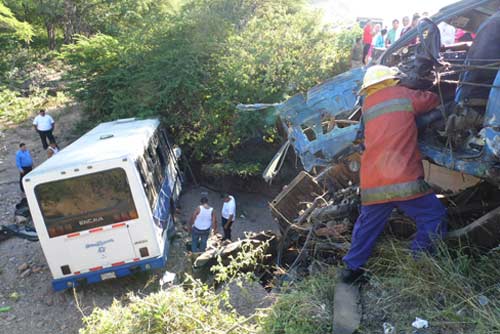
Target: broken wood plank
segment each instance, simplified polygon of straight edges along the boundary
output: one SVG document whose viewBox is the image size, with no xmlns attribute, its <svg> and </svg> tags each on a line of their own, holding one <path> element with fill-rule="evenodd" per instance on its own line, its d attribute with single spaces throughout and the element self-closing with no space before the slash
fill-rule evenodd
<svg viewBox="0 0 500 334">
<path fill-rule="evenodd" d="M 343 282 L 338 278 L 335 286 L 334 305 L 333 328 L 333 334 L 351 334 L 358 329 L 361 319 L 361 314 L 359 306 L 360 298 L 359 285 L 355 284 L 347 284 Z"/>
</svg>

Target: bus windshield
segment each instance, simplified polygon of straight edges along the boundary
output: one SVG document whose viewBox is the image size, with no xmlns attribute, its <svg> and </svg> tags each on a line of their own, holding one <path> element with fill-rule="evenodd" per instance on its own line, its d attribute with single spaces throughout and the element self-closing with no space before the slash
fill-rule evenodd
<svg viewBox="0 0 500 334">
<path fill-rule="evenodd" d="M 50 238 L 95 228 L 111 224 L 138 218 L 136 208 L 133 200 L 125 171 L 121 167 L 72 178 L 40 184 L 35 187 L 35 192 L 44 220 Z"/>
</svg>

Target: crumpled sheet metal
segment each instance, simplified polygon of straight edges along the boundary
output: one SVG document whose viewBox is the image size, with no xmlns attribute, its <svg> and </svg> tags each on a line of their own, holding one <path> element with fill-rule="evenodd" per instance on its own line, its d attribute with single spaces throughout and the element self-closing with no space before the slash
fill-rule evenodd
<svg viewBox="0 0 500 334">
<path fill-rule="evenodd" d="M 473 156 L 465 154 L 461 152 L 452 152 L 446 147 L 438 147 L 428 144 L 425 140 L 425 138 L 421 138 L 419 145 L 422 154 L 432 160 L 436 164 L 454 170 L 488 180 L 494 183 L 500 184 L 500 87 L 500 72 L 498 72 L 489 96 L 488 103 L 484 119 L 483 131 L 479 132 L 481 136 L 484 136 L 485 143 L 483 151 Z"/>
<path fill-rule="evenodd" d="M 365 68 L 357 68 L 337 76 L 309 90 L 306 95 L 298 94 L 281 104 L 275 106 L 283 126 L 288 130 L 288 137 L 301 161 L 305 170 L 309 171 L 315 166 L 328 166 L 339 153 L 349 148 L 357 136 L 358 125 L 341 128 L 335 127 L 328 131 L 324 130 L 322 123 L 336 119 L 346 119 L 353 111 L 357 98 L 357 94 L 365 72 Z"/>
<path fill-rule="evenodd" d="M 486 111 L 484 123 L 485 125 L 485 131 L 486 145 L 490 153 L 496 157 L 500 159 L 500 87 L 500 70 L 496 77 L 488 99 L 488 103 Z"/>
<path fill-rule="evenodd" d="M 360 125 L 354 125 L 342 128 L 335 127 L 330 131 L 323 133 L 322 121 L 330 117 L 339 119 L 346 118 L 353 110 L 356 100 L 356 94 L 364 74 L 364 69 L 360 68 L 347 72 L 311 89 L 307 94 L 307 98 L 299 94 L 275 107 L 284 126 L 288 128 L 288 137 L 301 160 L 305 170 L 309 171 L 315 166 L 328 166 L 346 152 L 352 151 L 354 147 L 353 142 L 357 137 Z M 482 152 L 473 156 L 459 152 L 451 152 L 446 146 L 435 146 L 425 138 L 421 138 L 419 144 L 422 154 L 441 166 L 488 180 L 500 184 L 500 87 L 500 71 L 491 90 L 485 115 L 483 136 L 485 140 L 485 145 Z M 304 129 L 310 129 L 313 133 L 314 140 L 309 139 Z"/>
</svg>

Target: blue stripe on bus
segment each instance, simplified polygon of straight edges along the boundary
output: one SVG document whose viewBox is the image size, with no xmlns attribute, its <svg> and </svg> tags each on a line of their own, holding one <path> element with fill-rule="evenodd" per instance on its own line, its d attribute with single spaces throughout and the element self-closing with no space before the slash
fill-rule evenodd
<svg viewBox="0 0 500 334">
<path fill-rule="evenodd" d="M 110 272 L 115 272 L 116 278 L 128 276 L 138 271 L 145 271 L 153 269 L 164 268 L 166 261 L 166 254 L 157 257 L 124 264 L 120 266 L 106 268 L 94 272 L 90 272 L 65 278 L 52 280 L 52 286 L 55 291 L 59 291 L 87 284 L 96 283 L 102 281 L 101 275 Z M 168 246 L 165 247 L 165 252 L 168 252 Z M 168 243 L 167 239 L 166 243 Z"/>
</svg>

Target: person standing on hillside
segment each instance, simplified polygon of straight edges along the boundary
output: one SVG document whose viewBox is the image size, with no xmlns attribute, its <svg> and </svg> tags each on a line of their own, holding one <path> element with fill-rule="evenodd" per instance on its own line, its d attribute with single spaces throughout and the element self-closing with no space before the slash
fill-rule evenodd
<svg viewBox="0 0 500 334">
<path fill-rule="evenodd" d="M 355 43 L 352 48 L 351 53 L 351 69 L 357 68 L 363 66 L 363 45 L 361 41 L 361 37 L 357 37 Z"/>
<path fill-rule="evenodd" d="M 52 117 L 46 113 L 45 109 L 41 109 L 38 116 L 36 116 L 33 122 L 33 126 L 38 133 L 40 137 L 42 144 L 44 150 L 47 150 L 48 146 L 47 139 L 51 142 L 55 143 L 56 142 L 53 136 L 53 132 L 55 125 L 55 123 Z"/>
<path fill-rule="evenodd" d="M 363 29 L 363 60 L 362 58 L 363 64 L 366 64 L 368 56 L 368 54 L 372 45 L 373 39 L 374 34 L 371 20 L 369 20 L 366 24 Z"/>
<path fill-rule="evenodd" d="M 382 29 L 377 35 L 375 39 L 374 47 L 380 49 L 385 49 L 385 39 L 387 32 L 387 30 L 386 29 Z"/>
<path fill-rule="evenodd" d="M 215 212 L 213 208 L 209 206 L 207 197 L 203 196 L 200 201 L 201 205 L 196 208 L 190 220 L 188 228 L 192 235 L 192 252 L 203 252 L 206 250 L 207 242 L 212 227 L 214 234 L 217 233 L 217 223 L 216 216 Z"/>
<path fill-rule="evenodd" d="M 410 20 L 408 16 L 404 16 L 402 20 L 403 27 L 400 32 L 400 37 L 410 30 L 411 29 Z"/>
<path fill-rule="evenodd" d="M 388 47 L 393 44 L 399 38 L 398 33 L 399 35 L 399 21 L 398 19 L 394 19 L 392 22 L 392 28 L 388 31 L 386 41 L 385 40 L 386 47 Z"/>
<path fill-rule="evenodd" d="M 417 26 L 419 22 L 421 17 L 420 16 L 418 13 L 415 13 L 412 18 L 412 23 L 411 21 L 410 29 L 416 29 Z M 418 38 L 416 37 L 410 41 L 410 44 L 416 44 L 418 42 Z"/>
<path fill-rule="evenodd" d="M 222 209 L 221 215 L 222 225 L 224 233 L 223 240 L 231 240 L 231 232 L 232 224 L 234 223 L 236 215 L 236 203 L 234 197 L 226 193 L 223 195 L 223 199 L 224 203 Z"/>
<path fill-rule="evenodd" d="M 365 126 L 365 150 L 362 155 L 360 175 L 361 203 L 361 212 L 354 226 L 350 250 L 343 259 L 347 267 L 341 274 L 342 281 L 352 283 L 364 273 L 363 267 L 371 255 L 378 237 L 382 232 L 394 208 L 402 209 L 405 214 L 416 221 L 417 233 L 412 245 L 412 250 L 416 254 L 422 251 L 431 251 L 435 240 L 444 237 L 446 230 L 446 210 L 430 187 L 424 180 L 424 170 L 417 142 L 418 135 L 415 117 L 439 106 L 439 97 L 433 92 L 412 90 L 398 85 L 396 71 L 386 66 L 374 65 L 367 70 L 360 93 L 366 96 L 362 109 L 362 115 Z"/>
<path fill-rule="evenodd" d="M 25 175 L 31 171 L 33 167 L 33 161 L 30 153 L 27 149 L 25 143 L 20 143 L 19 145 L 19 149 L 16 153 L 16 166 L 18 169 L 20 173 L 20 181 L 19 179 L 20 187 L 21 190 L 24 194 L 24 189 L 22 181 Z"/>
</svg>

